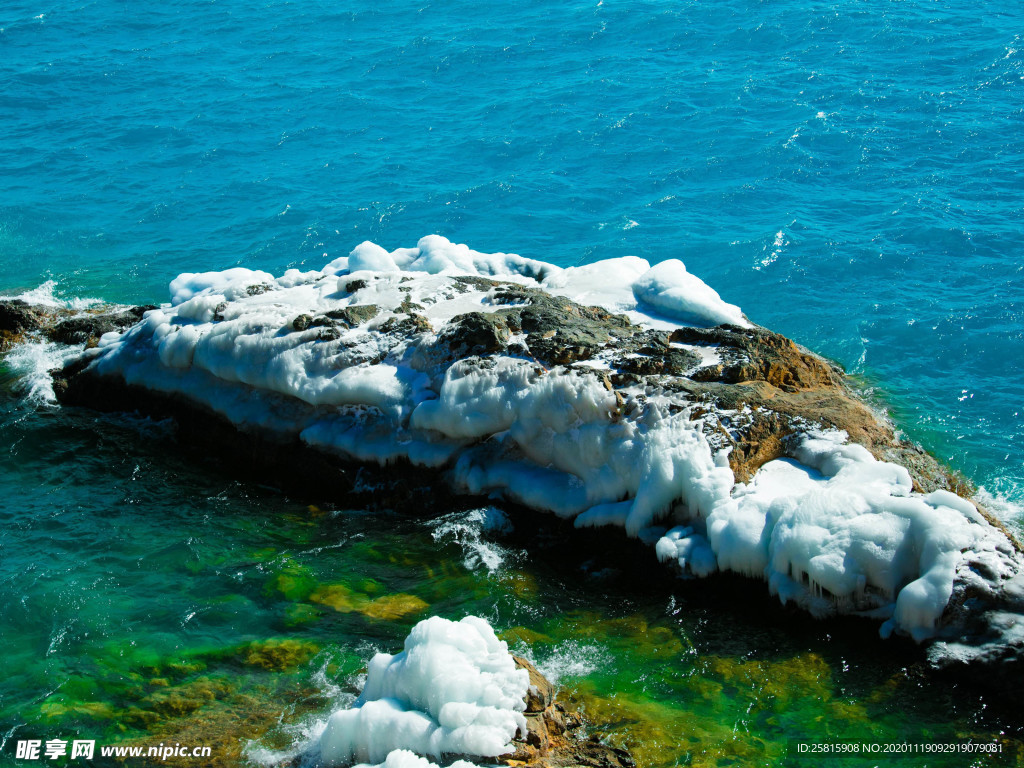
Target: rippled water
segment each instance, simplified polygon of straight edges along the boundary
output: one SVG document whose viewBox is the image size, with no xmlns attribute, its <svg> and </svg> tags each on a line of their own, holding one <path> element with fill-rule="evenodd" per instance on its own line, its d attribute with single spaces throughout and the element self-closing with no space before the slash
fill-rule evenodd
<svg viewBox="0 0 1024 768">
<path fill-rule="evenodd" d="M 319 266 L 367 238 L 393 249 L 434 231 L 483 251 L 504 250 L 569 266 L 611 256 L 678 257 L 755 320 L 842 362 L 858 374 L 908 433 L 984 487 L 1011 518 L 1024 498 L 1024 382 L 1024 181 L 1024 6 L 1008 2 L 699 2 L 477 3 L 178 2 L 160 5 L 14 0 L 0 11 L 0 293 L 14 294 L 55 279 L 57 295 L 137 302 L 165 300 L 167 282 L 178 273 L 244 264 L 278 273 L 289 266 Z M 641 590 L 631 580 L 549 563 L 535 542 L 492 572 L 452 540 L 437 550 L 432 524 L 308 510 L 305 501 L 231 481 L 176 445 L 163 427 L 36 407 L 11 394 L 8 380 L 0 420 L 4 501 L 0 531 L 0 650 L 10 671 L 0 683 L 0 733 L 78 731 L 127 740 L 182 733 L 236 744 L 243 712 L 260 734 L 287 708 L 289 728 L 265 734 L 257 749 L 282 749 L 347 693 L 372 648 L 394 649 L 419 614 L 368 616 L 380 598 L 410 594 L 446 616 L 481 610 L 502 627 L 526 627 L 521 640 L 622 737 L 651 749 L 649 764 L 772 763 L 789 737 L 828 732 L 994 733 L 1009 726 L 973 696 L 899 679 L 900 651 L 835 638 L 813 623 L 783 634 L 772 606 L 752 618 L 720 612 L 672 582 Z M 341 611 L 312 597 L 330 600 L 353 599 L 361 610 Z M 286 576 L 304 585 L 288 595 L 277 586 Z M 286 636 L 299 642 L 282 649 L 266 641 Z"/>
</svg>

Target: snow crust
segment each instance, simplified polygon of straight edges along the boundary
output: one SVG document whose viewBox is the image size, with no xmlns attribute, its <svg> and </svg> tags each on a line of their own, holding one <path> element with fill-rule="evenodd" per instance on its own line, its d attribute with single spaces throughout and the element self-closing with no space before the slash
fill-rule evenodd
<svg viewBox="0 0 1024 768">
<path fill-rule="evenodd" d="M 383 764 L 388 768 L 426 768 L 430 765 L 415 755 L 438 757 L 444 754 L 494 757 L 515 751 L 510 743 L 518 732 L 526 733 L 525 698 L 529 684 L 528 671 L 517 668 L 505 642 L 498 640 L 487 621 L 471 615 L 456 623 L 436 616 L 417 623 L 406 639 L 404 650 L 396 655 L 378 654 L 371 660 L 364 690 L 352 707 L 332 714 L 320 739 L 321 758 L 328 765 L 349 765 L 354 762 Z"/>
<path fill-rule="evenodd" d="M 653 266 L 633 256 L 567 269 L 508 254 L 484 254 L 430 235 L 414 248 L 387 250 L 367 242 L 318 271 L 289 270 L 281 278 L 239 267 L 219 273 L 185 274 L 171 282 L 172 303 L 150 312 L 132 330 L 104 335 L 93 354 L 95 370 L 152 389 L 184 395 L 244 428 L 277 431 L 343 457 L 386 464 L 399 459 L 445 470 L 447 481 L 463 492 L 506 498 L 574 520 L 577 526 L 617 526 L 654 545 L 659 558 L 698 578 L 722 569 L 764 579 L 783 602 L 795 602 L 815 614 L 860 613 L 883 620 L 882 634 L 899 631 L 921 640 L 933 634 L 957 582 L 989 591 L 1018 570 L 1010 543 L 969 502 L 947 492 L 916 494 L 905 468 L 876 460 L 861 446 L 848 444 L 845 433 L 813 431 L 793 440 L 787 458 L 767 463 L 747 485 L 736 484 L 725 452 L 714 452 L 690 406 L 679 395 L 650 388 L 617 398 L 594 365 L 546 368 L 530 358 L 512 354 L 441 361 L 428 350 L 451 318 L 469 312 L 491 312 L 503 307 L 487 285 L 459 279 L 460 275 L 498 277 L 622 313 L 651 328 L 676 327 L 679 322 L 748 324 L 741 312 L 673 260 Z M 388 723 L 385 732 L 423 743 L 448 744 L 436 711 L 398 707 L 386 696 L 366 701 L 352 717 L 352 734 Z M 371 320 L 328 328 L 308 324 L 309 318 L 368 307 L 378 308 Z M 411 307 L 433 326 L 401 333 L 386 332 L 390 321 L 406 318 Z M 386 751 L 357 759 L 384 760 Z"/>
</svg>

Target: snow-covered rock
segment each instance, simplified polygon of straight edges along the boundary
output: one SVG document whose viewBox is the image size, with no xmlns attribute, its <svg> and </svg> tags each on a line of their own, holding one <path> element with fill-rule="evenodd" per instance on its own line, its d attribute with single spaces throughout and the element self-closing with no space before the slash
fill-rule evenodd
<svg viewBox="0 0 1024 768">
<path fill-rule="evenodd" d="M 756 325 L 674 259 L 653 266 L 633 256 L 567 269 L 509 254 L 484 254 L 431 235 L 412 248 L 387 250 L 367 242 L 318 271 L 289 271 L 279 277 L 238 267 L 219 273 L 184 274 L 171 282 L 171 299 L 125 332 L 108 332 L 75 366 L 60 388 L 68 402 L 96 403 L 97 390 L 160 393 L 196 407 L 196 420 L 220 418 L 246 433 L 274 435 L 340 460 L 428 468 L 455 492 L 493 496 L 573 519 L 578 527 L 613 526 L 653 543 L 658 557 L 697 578 L 728 570 L 765 580 L 773 593 L 816 614 L 853 613 L 874 617 L 884 635 L 898 632 L 922 640 L 943 633 L 943 616 L 961 588 L 997 605 L 1005 586 L 1022 571 L 1013 543 L 970 502 L 944 489 L 944 474 L 894 437 L 891 429 L 853 398 L 834 367 Z M 463 716 L 448 720 L 417 699 L 412 710 L 383 695 L 366 701 L 350 725 L 353 733 L 373 727 L 446 750 Z M 358 759 L 385 760 L 386 752 Z"/>
<path fill-rule="evenodd" d="M 446 754 L 493 757 L 514 752 L 513 737 L 527 731 L 524 713 L 530 674 L 517 666 L 508 649 L 485 620 L 470 615 L 457 623 L 436 616 L 418 623 L 407 637 L 403 651 L 397 655 L 377 654 L 370 662 L 364 691 L 352 707 L 332 714 L 320 739 L 321 757 L 327 765 L 349 765 L 355 762 L 411 764 L 406 756 L 392 756 L 396 750 L 408 750 L 422 756 L 440 757 Z"/>
</svg>

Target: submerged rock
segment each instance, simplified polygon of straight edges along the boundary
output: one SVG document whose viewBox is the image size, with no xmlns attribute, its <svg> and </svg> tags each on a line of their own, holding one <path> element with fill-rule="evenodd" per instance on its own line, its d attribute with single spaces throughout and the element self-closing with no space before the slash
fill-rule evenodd
<svg viewBox="0 0 1024 768">
<path fill-rule="evenodd" d="M 878 620 L 882 634 L 905 634 L 931 643 L 937 659 L 1015 658 L 1022 638 L 1019 546 L 999 523 L 959 495 L 964 485 L 861 401 L 840 368 L 749 320 L 677 263 L 654 268 L 634 257 L 567 269 L 504 254 L 481 254 L 433 236 L 392 254 L 366 243 L 322 271 L 272 276 L 243 269 L 180 277 L 172 283 L 173 303 L 152 310 L 122 335 L 107 334 L 54 378 L 62 403 L 175 417 L 184 436 L 220 458 L 294 490 L 385 507 L 443 508 L 450 494 L 483 495 L 572 518 L 577 527 L 613 526 L 648 543 L 659 558 L 688 578 L 729 570 L 766 581 L 771 592 L 819 617 L 848 612 Z"/>
</svg>

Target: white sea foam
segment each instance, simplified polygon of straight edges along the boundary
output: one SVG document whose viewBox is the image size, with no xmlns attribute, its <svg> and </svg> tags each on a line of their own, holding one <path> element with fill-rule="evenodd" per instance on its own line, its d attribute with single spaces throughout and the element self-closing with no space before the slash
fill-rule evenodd
<svg viewBox="0 0 1024 768">
<path fill-rule="evenodd" d="M 271 749 L 255 740 L 248 742 L 244 748 L 244 755 L 251 763 L 268 768 L 284 765 L 296 765 L 305 766 L 309 761 L 305 759 L 319 751 L 319 742 L 327 723 L 327 716 L 307 716 L 291 722 L 281 722 L 278 727 L 278 733 L 287 739 L 290 746 L 284 749 Z M 332 660 L 328 658 L 324 660 L 311 678 L 311 682 L 319 691 L 321 696 L 329 701 L 334 709 L 340 709 L 351 705 L 355 701 L 356 696 L 344 690 L 328 676 L 327 670 Z"/>
<path fill-rule="evenodd" d="M 80 354 L 80 349 L 38 338 L 30 338 L 13 346 L 5 356 L 6 365 L 19 381 L 15 388 L 30 401 L 38 404 L 53 403 L 55 399 L 50 371 L 61 367 L 67 362 Z M 16 295 L 0 296 L 0 301 L 20 300 L 33 305 L 78 311 L 82 311 L 103 303 L 100 299 L 71 297 L 65 298 L 58 295 L 57 281 L 48 280 L 37 287 Z"/>
<path fill-rule="evenodd" d="M 1018 526 L 1024 525 L 1024 498 L 1018 493 L 1016 499 L 1006 494 L 997 492 L 990 492 L 985 486 L 979 486 L 973 499 L 978 503 L 1005 523 Z"/>
<path fill-rule="evenodd" d="M 6 353 L 5 362 L 10 371 L 16 376 L 18 382 L 15 388 L 29 401 L 36 404 L 49 404 L 55 402 L 55 395 L 50 371 L 60 368 L 71 359 L 78 356 L 81 350 L 77 348 L 40 339 L 30 339 L 15 345 Z"/>
<path fill-rule="evenodd" d="M 525 654 L 548 681 L 555 686 L 566 682 L 585 678 L 597 670 L 612 664 L 614 661 L 608 650 L 597 644 L 582 643 L 577 640 L 560 643 L 540 658 L 533 657 L 532 653 Z"/>
<path fill-rule="evenodd" d="M 383 763 L 372 765 L 361 763 L 353 768 L 439 768 L 436 764 L 407 750 L 398 749 L 389 753 Z M 456 760 L 447 768 L 478 768 L 475 764 L 464 760 Z"/>
<path fill-rule="evenodd" d="M 16 295 L 0 296 L 0 300 L 6 301 L 13 300 L 21 300 L 29 304 L 58 308 L 77 310 L 83 310 L 103 303 L 101 299 L 76 297 L 64 298 L 58 295 L 57 282 L 53 280 L 48 280 L 35 288 Z"/>
<path fill-rule="evenodd" d="M 505 562 L 509 554 L 507 549 L 482 537 L 485 532 L 505 533 L 512 530 L 512 522 L 505 513 L 495 507 L 488 507 L 450 513 L 431 522 L 432 536 L 436 542 L 456 542 L 465 552 L 464 565 L 471 571 L 483 568 L 492 573 L 500 568 Z"/>
</svg>

